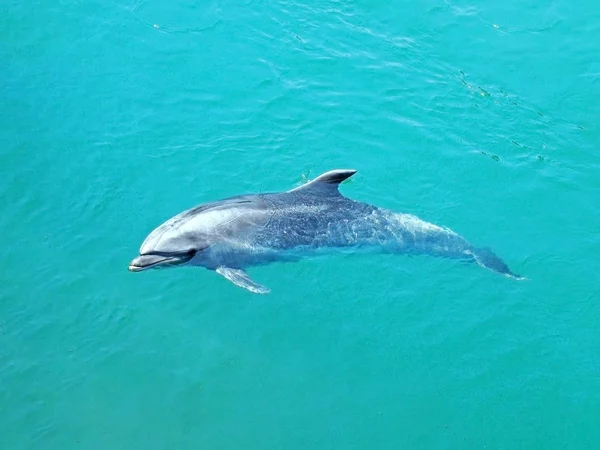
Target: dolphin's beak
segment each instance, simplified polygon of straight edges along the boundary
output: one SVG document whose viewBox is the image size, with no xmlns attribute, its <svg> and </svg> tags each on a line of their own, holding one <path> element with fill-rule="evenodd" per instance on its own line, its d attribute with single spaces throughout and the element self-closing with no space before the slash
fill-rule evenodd
<svg viewBox="0 0 600 450">
<path fill-rule="evenodd" d="M 128 267 L 129 271 L 136 272 L 141 271 L 152 268 L 171 263 L 178 259 L 171 256 L 159 255 L 142 255 L 137 257 L 132 260 Z"/>
</svg>

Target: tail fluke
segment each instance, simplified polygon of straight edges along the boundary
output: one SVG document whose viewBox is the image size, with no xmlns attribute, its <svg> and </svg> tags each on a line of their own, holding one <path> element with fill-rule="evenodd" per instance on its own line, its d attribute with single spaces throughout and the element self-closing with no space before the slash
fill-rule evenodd
<svg viewBox="0 0 600 450">
<path fill-rule="evenodd" d="M 465 253 L 471 255 L 480 266 L 502 274 L 508 277 L 520 280 L 525 278 L 512 272 L 508 267 L 505 262 L 492 252 L 492 250 L 488 248 L 473 248 Z"/>
</svg>

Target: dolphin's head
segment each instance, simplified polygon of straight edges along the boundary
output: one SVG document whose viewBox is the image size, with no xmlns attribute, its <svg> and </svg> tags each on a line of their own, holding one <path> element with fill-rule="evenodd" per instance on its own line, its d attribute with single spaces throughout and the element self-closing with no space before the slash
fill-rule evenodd
<svg viewBox="0 0 600 450">
<path fill-rule="evenodd" d="M 152 231 L 142 244 L 138 256 L 132 260 L 129 266 L 129 271 L 136 272 L 148 269 L 166 268 L 180 266 L 190 262 L 196 255 L 204 250 L 209 246 L 207 240 L 202 233 L 191 229 L 185 225 L 186 220 L 181 217 L 175 217 Z"/>
<path fill-rule="evenodd" d="M 180 266 L 190 262 L 194 259 L 193 264 L 208 267 L 216 266 L 216 262 L 212 260 L 211 251 L 204 251 L 211 247 L 223 250 L 223 246 L 245 236 L 254 229 L 264 226 L 270 219 L 272 212 L 258 196 L 239 196 L 217 202 L 208 203 L 183 212 L 170 219 L 151 232 L 142 244 L 138 256 L 129 264 L 129 270 L 134 272 L 152 268 L 162 268 Z"/>
</svg>

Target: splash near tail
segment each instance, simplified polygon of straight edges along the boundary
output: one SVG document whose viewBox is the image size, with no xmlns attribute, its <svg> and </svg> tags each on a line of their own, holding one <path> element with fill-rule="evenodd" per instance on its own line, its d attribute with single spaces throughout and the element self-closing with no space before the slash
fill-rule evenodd
<svg viewBox="0 0 600 450">
<path fill-rule="evenodd" d="M 502 274 L 508 277 L 520 280 L 526 279 L 525 278 L 511 271 L 503 260 L 498 257 L 490 248 L 473 248 L 465 253 L 471 255 L 480 266 Z"/>
</svg>

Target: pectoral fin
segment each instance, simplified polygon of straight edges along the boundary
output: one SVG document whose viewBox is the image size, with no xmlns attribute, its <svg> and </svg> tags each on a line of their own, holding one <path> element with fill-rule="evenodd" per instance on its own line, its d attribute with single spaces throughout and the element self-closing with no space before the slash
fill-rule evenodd
<svg viewBox="0 0 600 450">
<path fill-rule="evenodd" d="M 245 271 L 241 269 L 235 269 L 223 266 L 221 266 L 216 269 L 216 272 L 237 286 L 248 290 L 251 292 L 259 294 L 266 294 L 270 292 L 270 289 L 257 283 L 253 281 Z"/>
</svg>

